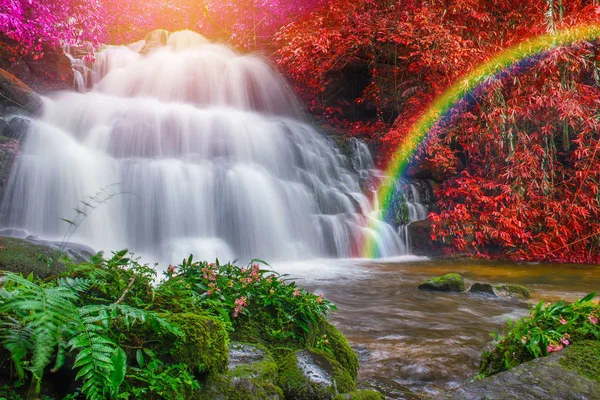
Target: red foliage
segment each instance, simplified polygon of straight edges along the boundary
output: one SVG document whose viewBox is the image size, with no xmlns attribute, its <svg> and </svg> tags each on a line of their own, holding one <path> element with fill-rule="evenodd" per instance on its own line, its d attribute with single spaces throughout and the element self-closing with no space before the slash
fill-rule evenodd
<svg viewBox="0 0 600 400">
<path fill-rule="evenodd" d="M 416 162 L 424 160 L 455 176 L 444 183 L 438 194 L 440 213 L 431 215 L 434 225 L 434 238 L 448 244 L 447 251 L 483 257 L 505 257 L 522 260 L 600 263 L 600 135 L 597 111 L 600 105 L 599 46 L 584 44 L 551 51 L 531 66 L 518 69 L 491 84 L 435 130 L 419 153 Z M 312 111 L 324 115 L 335 123 L 345 124 L 321 102 L 333 75 L 358 62 L 369 67 L 370 82 L 354 102 L 371 102 L 378 108 L 378 123 L 387 121 L 386 114 L 395 117 L 394 127 L 385 134 L 363 131 L 367 138 L 378 138 L 385 159 L 391 155 L 418 117 L 441 92 L 459 77 L 491 55 L 528 37 L 570 25 L 600 20 L 599 7 L 590 1 L 555 2 L 552 10 L 544 0 L 510 1 L 485 0 L 383 1 L 361 0 L 335 0 L 324 9 L 281 30 L 278 37 L 277 61 L 294 81 L 300 93 L 310 101 Z"/>
</svg>

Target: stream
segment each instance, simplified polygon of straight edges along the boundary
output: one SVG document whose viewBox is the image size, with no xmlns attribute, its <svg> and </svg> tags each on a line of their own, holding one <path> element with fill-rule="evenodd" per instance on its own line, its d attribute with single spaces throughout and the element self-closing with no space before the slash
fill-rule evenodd
<svg viewBox="0 0 600 400">
<path fill-rule="evenodd" d="M 600 267 L 594 266 L 473 261 L 467 260 L 438 260 L 408 256 L 381 261 L 365 260 L 324 260 L 308 263 L 299 263 L 273 266 L 277 271 L 289 273 L 296 278 L 299 285 L 324 296 L 336 304 L 339 310 L 332 315 L 331 320 L 347 337 L 360 358 L 359 386 L 380 388 L 392 399 L 428 398 L 461 385 L 477 373 L 481 353 L 492 346 L 491 332 L 500 330 L 509 318 L 513 320 L 527 315 L 529 306 L 541 300 L 548 301 L 560 299 L 575 300 L 600 289 Z M 532 291 L 532 302 L 503 298 L 492 298 L 474 294 L 431 292 L 418 290 L 417 285 L 431 277 L 445 274 L 450 272 L 458 272 L 464 277 L 468 286 L 475 282 L 496 284 L 503 283 L 524 285 Z"/>
</svg>

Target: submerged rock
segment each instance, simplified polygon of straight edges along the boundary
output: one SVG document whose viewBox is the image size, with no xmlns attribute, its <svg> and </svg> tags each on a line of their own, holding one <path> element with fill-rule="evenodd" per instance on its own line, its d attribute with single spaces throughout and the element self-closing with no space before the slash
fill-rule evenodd
<svg viewBox="0 0 600 400">
<path fill-rule="evenodd" d="M 496 293 L 494 291 L 494 287 L 490 284 L 475 283 L 470 287 L 469 292 L 471 293 L 488 295 L 491 296 L 496 297 Z"/>
<path fill-rule="evenodd" d="M 443 399 L 468 400 L 494 400 L 499 399 L 542 400 L 564 399 L 581 400 L 600 400 L 600 341 L 585 341 L 573 345 L 560 352 L 522 364 L 508 371 L 502 372 L 488 378 L 474 382 L 445 395 Z"/>
<path fill-rule="evenodd" d="M 305 400 L 328 400 L 341 393 L 348 393 L 355 390 L 355 381 L 339 363 L 323 353 L 309 350 L 301 350 L 287 356 L 280 365 L 279 372 L 279 385 L 283 390 L 286 399 Z"/>
<path fill-rule="evenodd" d="M 418 289 L 425 290 L 439 291 L 450 292 L 464 292 L 466 289 L 463 277 L 457 273 L 450 273 L 439 277 L 435 277 L 428 280 L 422 283 L 418 287 Z"/>
</svg>

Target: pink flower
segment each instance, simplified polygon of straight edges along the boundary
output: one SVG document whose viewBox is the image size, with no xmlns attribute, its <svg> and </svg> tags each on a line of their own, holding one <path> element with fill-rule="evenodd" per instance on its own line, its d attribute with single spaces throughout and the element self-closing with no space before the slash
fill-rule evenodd
<svg viewBox="0 0 600 400">
<path fill-rule="evenodd" d="M 523 344 L 526 344 L 527 343 L 527 339 L 526 336 L 522 336 L 522 339 L 521 340 Z"/>
<path fill-rule="evenodd" d="M 548 353 L 561 351 L 564 348 L 562 344 L 561 346 L 560 344 L 558 345 L 549 345 L 548 348 Z"/>
<path fill-rule="evenodd" d="M 300 292 L 299 290 L 295 290 L 293 293 L 294 298 L 295 297 L 299 297 L 300 296 Z"/>
<path fill-rule="evenodd" d="M 568 346 L 570 343 L 568 339 L 565 338 L 561 340 L 561 341 L 564 346 Z"/>
<path fill-rule="evenodd" d="M 560 323 L 564 325 L 565 324 L 567 324 L 567 322 L 562 316 L 561 314 L 560 319 Z"/>
<path fill-rule="evenodd" d="M 323 295 L 319 295 L 316 300 L 317 303 L 322 303 L 323 301 Z"/>
<path fill-rule="evenodd" d="M 598 323 L 599 325 L 599 319 L 596 317 L 592 315 L 591 314 L 588 318 L 592 323 L 597 325 Z"/>
</svg>

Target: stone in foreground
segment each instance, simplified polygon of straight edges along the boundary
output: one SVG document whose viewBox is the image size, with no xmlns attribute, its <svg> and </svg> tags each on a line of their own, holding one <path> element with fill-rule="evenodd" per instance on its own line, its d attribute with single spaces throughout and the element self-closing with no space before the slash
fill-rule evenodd
<svg viewBox="0 0 600 400">
<path fill-rule="evenodd" d="M 448 292 L 464 292 L 466 289 L 464 280 L 462 276 L 457 273 L 450 273 L 439 277 L 435 277 L 430 279 L 425 282 L 421 283 L 418 287 L 418 289 L 423 290 L 439 291 Z"/>
<path fill-rule="evenodd" d="M 531 400 L 600 400 L 600 377 L 597 370 L 592 370 L 589 366 L 600 365 L 600 346 L 598 341 L 589 341 L 573 345 L 560 352 L 522 364 L 508 371 L 502 372 L 479 381 L 474 382 L 445 395 L 442 399 L 467 400 L 501 400 L 508 399 Z M 585 353 L 585 357 L 580 356 Z"/>
</svg>

